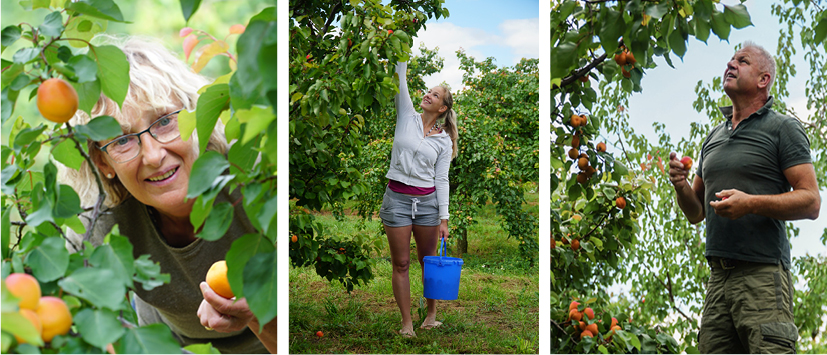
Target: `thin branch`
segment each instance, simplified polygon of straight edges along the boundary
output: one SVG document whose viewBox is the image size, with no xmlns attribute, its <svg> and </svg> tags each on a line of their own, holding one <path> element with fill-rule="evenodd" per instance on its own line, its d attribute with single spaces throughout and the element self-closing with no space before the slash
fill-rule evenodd
<svg viewBox="0 0 827 355">
<path fill-rule="evenodd" d="M 92 220 L 88 229 L 84 236 L 83 241 L 88 241 L 90 240 L 96 223 L 101 213 L 101 208 L 105 199 L 105 191 L 100 177 L 97 170 L 94 167 L 94 163 L 89 155 L 85 152 L 83 148 L 77 140 L 73 139 L 77 149 L 84 158 L 89 166 L 90 170 L 95 177 L 98 189 L 98 199 L 93 208 Z M 73 134 L 71 125 L 67 121 L 66 126 L 69 134 Z"/>
<path fill-rule="evenodd" d="M 317 36 L 317 39 L 319 39 L 326 34 L 331 24 L 335 18 L 335 16 L 338 12 L 338 8 L 342 6 L 340 2 L 335 4 L 331 10 L 328 18 L 324 26 L 324 27 Z"/>
</svg>

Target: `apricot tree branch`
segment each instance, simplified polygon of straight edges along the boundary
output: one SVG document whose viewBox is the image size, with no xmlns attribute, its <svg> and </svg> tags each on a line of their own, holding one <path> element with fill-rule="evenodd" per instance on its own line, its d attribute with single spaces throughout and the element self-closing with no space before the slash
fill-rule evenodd
<svg viewBox="0 0 827 355">
<path fill-rule="evenodd" d="M 76 139 L 72 138 L 75 144 L 77 149 L 84 158 L 89 166 L 90 170 L 95 178 L 98 189 L 98 199 L 93 208 L 91 222 L 83 238 L 83 241 L 89 241 L 94 230 L 94 227 L 101 213 L 101 208 L 105 199 L 105 191 L 98 171 L 94 167 L 94 163 L 91 158 Z M 66 126 L 69 134 L 73 134 L 72 127 L 67 121 Z M 79 251 L 82 249 L 76 249 Z"/>
</svg>

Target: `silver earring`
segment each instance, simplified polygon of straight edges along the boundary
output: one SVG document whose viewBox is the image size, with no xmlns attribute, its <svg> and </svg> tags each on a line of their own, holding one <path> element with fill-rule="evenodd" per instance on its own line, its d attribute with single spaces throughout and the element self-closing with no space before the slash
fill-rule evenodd
<svg viewBox="0 0 827 355">
<path fill-rule="evenodd" d="M 114 176 L 110 173 L 109 173 L 105 176 L 109 179 L 112 179 L 113 177 Z"/>
</svg>

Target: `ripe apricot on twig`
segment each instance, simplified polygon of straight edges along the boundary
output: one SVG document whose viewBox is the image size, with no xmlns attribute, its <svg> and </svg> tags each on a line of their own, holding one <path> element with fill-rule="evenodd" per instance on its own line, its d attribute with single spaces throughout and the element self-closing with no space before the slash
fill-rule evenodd
<svg viewBox="0 0 827 355">
<path fill-rule="evenodd" d="M 624 209 L 626 205 L 626 201 L 624 197 L 621 196 L 621 197 L 616 198 L 616 204 L 619 209 Z"/>
<path fill-rule="evenodd" d="M 57 335 L 64 335 L 68 333 L 71 328 L 72 322 L 72 316 L 67 306 L 64 301 L 58 298 L 50 296 L 46 296 L 41 298 L 36 312 L 42 324 L 42 338 L 45 342 L 49 342 Z"/>
<path fill-rule="evenodd" d="M 579 184 L 586 184 L 589 178 L 587 174 L 586 173 L 581 171 L 582 172 L 578 173 L 576 180 Z"/>
<path fill-rule="evenodd" d="M 41 297 L 41 289 L 38 281 L 33 276 L 23 273 L 11 273 L 5 280 L 6 287 L 11 294 L 20 299 L 19 307 L 23 309 L 36 310 Z"/>
<path fill-rule="evenodd" d="M 62 79 L 58 78 L 50 78 L 45 81 L 38 87 L 37 94 L 37 107 L 42 116 L 48 120 L 57 123 L 64 123 L 69 121 L 74 115 L 78 108 L 79 100 L 76 90 L 69 83 Z"/>
<path fill-rule="evenodd" d="M 592 308 L 586 308 L 583 313 L 589 319 L 594 319 L 594 312 Z"/>
<path fill-rule="evenodd" d="M 596 149 L 599 152 L 605 152 L 606 150 L 606 144 L 602 142 L 601 142 L 597 144 Z"/>
<path fill-rule="evenodd" d="M 626 78 L 630 78 L 631 76 L 630 72 L 625 69 L 626 68 L 621 68 L 622 75 Z"/>
<path fill-rule="evenodd" d="M 614 58 L 615 62 L 619 65 L 622 66 L 626 65 L 626 61 L 627 61 L 625 52 L 621 52 L 621 53 L 615 55 Z"/>
<path fill-rule="evenodd" d="M 582 319 L 582 314 L 578 311 L 575 309 L 571 309 L 569 312 L 569 319 L 580 322 L 579 321 Z"/>
<path fill-rule="evenodd" d="M 580 144 L 580 138 L 578 135 L 574 135 L 572 138 L 571 143 L 572 148 L 579 148 Z"/>
<path fill-rule="evenodd" d="M 581 339 L 587 337 L 591 337 L 595 336 L 588 330 L 586 330 L 581 333 Z"/>
<path fill-rule="evenodd" d="M 632 52 L 628 51 L 626 53 L 626 60 L 627 64 L 632 65 L 636 64 L 636 60 Z"/>
<path fill-rule="evenodd" d="M 568 155 L 571 159 L 578 159 L 579 155 L 579 153 L 578 149 L 574 148 L 573 148 L 569 150 Z"/>
<path fill-rule="evenodd" d="M 297 239 L 298 239 L 296 235 L 292 235 L 291 240 L 291 241 L 295 243 L 296 241 L 297 243 Z"/>
<path fill-rule="evenodd" d="M 586 170 L 586 169 L 589 165 L 589 159 L 585 157 L 582 157 L 578 159 L 578 167 L 582 170 Z"/>
<path fill-rule="evenodd" d="M 569 306 L 569 310 L 576 309 L 577 309 L 580 304 L 580 303 L 576 301 L 572 301 Z"/>
<path fill-rule="evenodd" d="M 580 249 L 580 243 L 578 239 L 573 239 L 571 242 L 571 246 L 572 250 L 576 251 Z"/>
</svg>

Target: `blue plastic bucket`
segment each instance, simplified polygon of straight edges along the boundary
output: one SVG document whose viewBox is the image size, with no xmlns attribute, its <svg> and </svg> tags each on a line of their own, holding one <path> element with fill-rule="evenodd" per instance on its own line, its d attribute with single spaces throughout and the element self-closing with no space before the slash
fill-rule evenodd
<svg viewBox="0 0 827 355">
<path fill-rule="evenodd" d="M 440 256 L 426 256 L 423 258 L 424 266 L 424 297 L 429 299 L 448 300 L 456 300 L 458 295 L 461 271 L 463 260 L 458 258 L 443 256 L 445 253 L 445 247 L 444 240 L 440 239 Z"/>
</svg>

